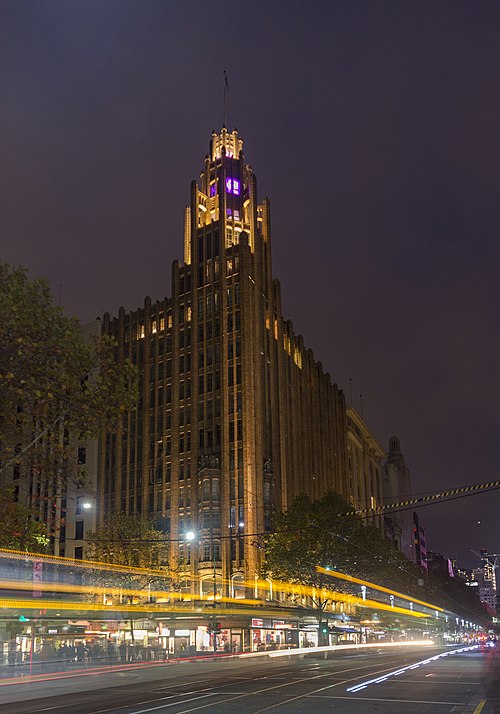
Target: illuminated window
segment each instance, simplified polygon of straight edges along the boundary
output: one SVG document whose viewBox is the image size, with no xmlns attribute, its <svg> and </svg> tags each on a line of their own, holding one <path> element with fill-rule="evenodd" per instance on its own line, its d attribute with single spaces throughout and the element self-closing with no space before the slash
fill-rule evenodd
<svg viewBox="0 0 500 714">
<path fill-rule="evenodd" d="M 160 317 L 160 328 L 159 326 L 160 331 L 164 331 L 165 327 L 165 320 L 163 316 L 161 319 Z"/>
<path fill-rule="evenodd" d="M 157 332 L 157 324 L 156 320 L 153 320 L 152 325 L 152 332 L 153 334 Z"/>
<path fill-rule="evenodd" d="M 230 194 L 239 195 L 240 195 L 240 183 L 237 179 L 231 178 L 227 178 L 226 181 L 226 192 Z"/>
<path fill-rule="evenodd" d="M 212 197 L 216 195 L 217 191 L 217 186 L 216 182 L 212 182 L 210 186 L 210 197 Z"/>
</svg>

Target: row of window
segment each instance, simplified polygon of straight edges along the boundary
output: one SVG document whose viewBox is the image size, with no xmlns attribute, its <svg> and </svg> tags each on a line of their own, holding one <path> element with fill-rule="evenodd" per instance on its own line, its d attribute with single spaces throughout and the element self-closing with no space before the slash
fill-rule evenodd
<svg viewBox="0 0 500 714">
<path fill-rule="evenodd" d="M 220 249 L 219 232 L 217 228 L 213 234 L 209 231 L 204 237 L 202 234 L 198 236 L 197 249 L 198 260 L 200 263 L 204 261 L 220 255 Z"/>
<path fill-rule="evenodd" d="M 199 555 L 201 562 L 221 561 L 221 545 L 219 541 L 215 540 L 210 540 L 202 543 Z M 242 561 L 244 557 L 244 539 L 239 538 L 237 539 L 231 539 L 229 543 L 231 560 L 236 560 L 237 556 Z M 187 544 L 179 544 L 179 560 L 187 564 L 191 564 L 192 552 L 192 547 Z"/>
</svg>

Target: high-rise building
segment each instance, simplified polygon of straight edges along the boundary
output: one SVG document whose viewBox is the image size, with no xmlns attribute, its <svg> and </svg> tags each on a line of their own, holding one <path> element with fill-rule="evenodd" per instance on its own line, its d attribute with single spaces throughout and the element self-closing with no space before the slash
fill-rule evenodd
<svg viewBox="0 0 500 714">
<path fill-rule="evenodd" d="M 174 261 L 172 272 L 172 297 L 155 302 L 147 297 L 143 308 L 127 313 L 121 307 L 117 318 L 105 315 L 102 329 L 117 339 L 119 359 L 129 358 L 141 368 L 140 399 L 137 411 L 125 415 L 115 434 L 105 434 L 101 442 L 99 487 L 101 520 L 114 511 L 151 514 L 170 537 L 170 559 L 178 559 L 192 575 L 201 579 L 201 592 L 244 594 L 243 582 L 255 577 L 262 551 L 258 547 L 258 535 L 270 530 L 273 509 L 285 509 L 301 491 L 316 499 L 332 489 L 348 499 L 345 397 L 281 313 L 280 283 L 272 275 L 270 205 L 268 199 L 258 200 L 256 176 L 243 157 L 243 142 L 237 132 L 223 129 L 213 134 L 199 182 L 192 181 L 190 205 L 185 209 L 184 262 Z"/>
<path fill-rule="evenodd" d="M 473 570 L 474 581 L 478 584 L 479 597 L 481 601 L 487 605 L 491 613 L 495 613 L 497 604 L 497 587 L 495 570 L 496 566 L 496 559 L 497 555 L 489 555 L 485 549 L 481 549 L 480 553 L 481 559 L 481 563 L 480 567 Z"/>
</svg>

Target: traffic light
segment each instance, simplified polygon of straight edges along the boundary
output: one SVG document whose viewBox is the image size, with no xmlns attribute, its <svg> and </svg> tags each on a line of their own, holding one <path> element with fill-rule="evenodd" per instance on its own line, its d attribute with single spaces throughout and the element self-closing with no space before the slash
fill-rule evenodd
<svg viewBox="0 0 500 714">
<path fill-rule="evenodd" d="M 322 624 L 321 629 L 322 634 L 329 634 L 330 630 L 329 626 L 326 624 Z"/>
<path fill-rule="evenodd" d="M 20 615 L 18 619 L 19 619 L 19 622 L 28 622 L 29 620 L 29 618 L 26 618 L 24 615 Z"/>
<path fill-rule="evenodd" d="M 214 625 L 214 630 L 213 630 L 215 634 L 220 634 L 221 630 L 221 624 L 218 622 L 217 621 Z"/>
</svg>

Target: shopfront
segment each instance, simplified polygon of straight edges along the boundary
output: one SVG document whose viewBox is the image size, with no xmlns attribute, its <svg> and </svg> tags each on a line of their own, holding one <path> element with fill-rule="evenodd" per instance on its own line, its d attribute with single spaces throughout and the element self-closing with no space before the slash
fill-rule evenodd
<svg viewBox="0 0 500 714">
<path fill-rule="evenodd" d="M 255 618 L 251 620 L 251 629 L 252 651 L 254 652 L 271 650 L 286 649 L 297 647 L 299 643 L 298 623 L 284 620 L 275 620 L 262 618 Z"/>
</svg>

